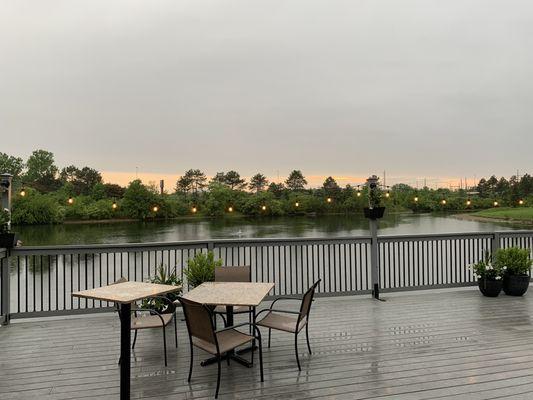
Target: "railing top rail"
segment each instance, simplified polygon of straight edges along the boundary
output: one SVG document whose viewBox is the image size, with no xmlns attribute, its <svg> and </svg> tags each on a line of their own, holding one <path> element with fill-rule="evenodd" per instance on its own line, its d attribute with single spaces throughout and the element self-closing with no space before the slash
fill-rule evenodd
<svg viewBox="0 0 533 400">
<path fill-rule="evenodd" d="M 490 238 L 494 236 L 495 232 L 464 232 L 460 233 L 446 233 L 426 234 L 404 235 L 378 235 L 378 241 L 385 241 L 420 240 L 452 239 L 455 238 L 457 239 L 462 238 Z"/>
</svg>

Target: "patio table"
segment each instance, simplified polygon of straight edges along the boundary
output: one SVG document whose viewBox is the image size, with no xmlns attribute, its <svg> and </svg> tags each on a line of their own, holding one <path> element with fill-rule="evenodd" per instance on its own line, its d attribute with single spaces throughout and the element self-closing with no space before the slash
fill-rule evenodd
<svg viewBox="0 0 533 400">
<path fill-rule="evenodd" d="M 263 300 L 274 286 L 274 283 L 244 282 L 205 282 L 193 289 L 183 296 L 186 299 L 199 303 L 211 306 L 225 306 L 227 315 L 227 325 L 231 327 L 234 323 L 234 318 L 233 307 L 239 306 L 257 307 Z M 240 357 L 232 350 L 227 356 L 245 366 L 251 367 L 251 364 L 246 360 Z M 200 365 L 204 366 L 216 362 L 216 358 L 211 358 L 203 361 Z M 246 349 L 238 353 L 250 350 Z"/>
<path fill-rule="evenodd" d="M 182 286 L 177 286 L 139 282 L 128 282 L 114 284 L 98 288 L 85 290 L 72 293 L 72 296 L 82 298 L 106 301 L 119 304 L 119 315 L 121 323 L 121 335 L 120 390 L 120 400 L 126 400 L 130 398 L 130 386 L 131 366 L 130 362 L 131 352 L 131 304 L 142 299 L 174 292 L 180 290 Z"/>
</svg>

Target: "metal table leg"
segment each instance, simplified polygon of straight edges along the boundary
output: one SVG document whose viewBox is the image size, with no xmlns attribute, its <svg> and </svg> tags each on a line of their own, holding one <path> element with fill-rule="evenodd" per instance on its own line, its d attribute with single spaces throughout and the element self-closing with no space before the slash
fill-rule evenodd
<svg viewBox="0 0 533 400">
<path fill-rule="evenodd" d="M 130 400 L 130 395 L 131 363 L 130 357 L 131 355 L 131 303 L 120 304 L 121 335 L 121 347 L 120 378 L 120 400 Z"/>
</svg>

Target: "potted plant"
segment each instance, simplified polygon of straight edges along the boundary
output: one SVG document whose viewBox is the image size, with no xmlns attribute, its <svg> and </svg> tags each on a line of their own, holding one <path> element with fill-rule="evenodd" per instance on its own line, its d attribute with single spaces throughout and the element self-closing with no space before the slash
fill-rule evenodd
<svg viewBox="0 0 533 400">
<path fill-rule="evenodd" d="M 161 284 L 176 286 L 181 286 L 182 282 L 177 276 L 175 267 L 172 271 L 167 272 L 167 268 L 162 263 L 157 270 L 155 277 L 151 278 L 149 281 L 150 283 Z M 154 310 L 161 314 L 173 312 L 173 308 L 163 299 L 155 297 L 156 298 L 147 298 L 142 301 L 141 308 Z M 172 303 L 176 300 L 181 292 L 181 290 L 175 292 L 169 293 L 164 296 Z"/>
<path fill-rule="evenodd" d="M 480 291 L 484 296 L 491 297 L 496 297 L 501 293 L 503 281 L 502 278 L 502 269 L 491 263 L 491 257 L 489 252 L 486 252 L 484 259 L 471 266 L 477 278 Z"/>
<path fill-rule="evenodd" d="M 382 194 L 380 189 L 376 182 L 371 182 L 369 185 L 369 194 L 368 192 L 369 207 L 364 208 L 364 213 L 365 217 L 373 220 L 377 219 L 382 218 L 384 214 L 385 208 L 381 206 Z"/>
<path fill-rule="evenodd" d="M 188 268 L 183 271 L 187 279 L 188 285 L 192 288 L 198 286 L 204 282 L 214 281 L 215 277 L 215 267 L 222 266 L 222 260 L 214 260 L 214 253 L 210 251 L 207 253 L 198 253 L 192 258 L 188 260 Z"/>
<path fill-rule="evenodd" d="M 504 271 L 503 278 L 503 290 L 507 295 L 516 296 L 521 296 L 526 293 L 529 285 L 530 277 L 530 270 L 532 262 L 529 257 L 530 249 L 523 249 L 516 247 L 511 247 L 504 249 L 499 249 L 495 255 L 495 264 Z"/>
<path fill-rule="evenodd" d="M 0 248 L 12 248 L 16 246 L 17 242 L 17 235 L 10 231 L 10 213 L 8 209 L 4 209 L 0 211 Z"/>
</svg>

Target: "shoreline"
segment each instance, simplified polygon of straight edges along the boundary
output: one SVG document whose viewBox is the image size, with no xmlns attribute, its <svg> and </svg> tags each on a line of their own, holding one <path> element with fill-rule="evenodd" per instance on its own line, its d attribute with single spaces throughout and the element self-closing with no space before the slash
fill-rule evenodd
<svg viewBox="0 0 533 400">
<path fill-rule="evenodd" d="M 488 217 L 470 214 L 453 214 L 452 217 L 461 220 L 480 222 L 494 222 L 512 224 L 518 225 L 533 226 L 533 220 L 516 219 L 508 218 L 498 218 Z"/>
</svg>

